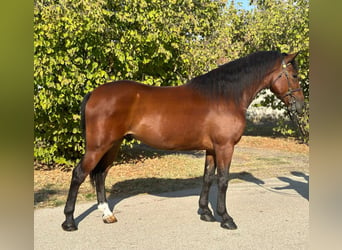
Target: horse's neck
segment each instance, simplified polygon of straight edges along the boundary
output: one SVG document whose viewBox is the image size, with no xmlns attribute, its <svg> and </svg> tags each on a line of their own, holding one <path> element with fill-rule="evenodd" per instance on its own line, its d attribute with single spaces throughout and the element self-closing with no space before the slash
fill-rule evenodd
<svg viewBox="0 0 342 250">
<path fill-rule="evenodd" d="M 250 84 L 252 85 L 244 91 L 242 101 L 241 106 L 245 112 L 247 110 L 251 103 L 255 98 L 258 93 L 262 90 L 268 87 L 269 84 L 267 83 L 266 79 L 264 79 L 259 83 Z"/>
</svg>

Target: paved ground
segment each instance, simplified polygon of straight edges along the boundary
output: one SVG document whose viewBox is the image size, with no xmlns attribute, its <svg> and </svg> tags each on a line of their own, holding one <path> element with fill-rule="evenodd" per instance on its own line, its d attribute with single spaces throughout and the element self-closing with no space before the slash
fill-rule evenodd
<svg viewBox="0 0 342 250">
<path fill-rule="evenodd" d="M 94 203 L 76 204 L 75 217 L 79 230 L 74 232 L 64 232 L 60 226 L 64 220 L 63 207 L 38 209 L 34 213 L 34 239 L 35 249 L 72 249 L 182 249 L 283 249 L 308 249 L 309 227 L 309 176 L 295 176 L 281 177 L 264 180 L 264 184 L 247 182 L 229 185 L 227 202 L 229 212 L 238 226 L 237 230 L 230 231 L 221 228 L 218 222 L 202 222 L 197 214 L 199 189 L 194 189 L 156 195 L 139 195 L 110 201 L 110 207 L 115 206 L 115 212 L 118 222 L 113 224 L 102 224 L 101 214 Z M 217 187 L 213 186 L 210 203 L 215 207 Z"/>
</svg>

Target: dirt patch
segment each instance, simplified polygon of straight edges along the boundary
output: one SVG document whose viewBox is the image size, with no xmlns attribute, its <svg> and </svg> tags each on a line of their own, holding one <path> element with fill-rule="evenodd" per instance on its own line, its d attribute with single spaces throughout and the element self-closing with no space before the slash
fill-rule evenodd
<svg viewBox="0 0 342 250">
<path fill-rule="evenodd" d="M 299 143 L 295 139 L 291 138 L 275 138 L 269 137 L 247 136 L 243 136 L 241 140 L 237 146 L 244 147 L 250 147 L 263 149 L 269 149 L 290 152 L 308 154 L 309 152 L 309 146 L 305 144 Z"/>
<path fill-rule="evenodd" d="M 106 188 L 109 198 L 113 197 L 149 193 L 156 193 L 172 191 L 196 187 L 200 187 L 202 180 L 204 161 L 204 151 L 180 152 L 170 152 L 151 149 L 147 147 L 141 146 L 121 153 L 121 163 L 115 165 L 110 171 L 106 180 Z M 294 140 L 290 139 L 246 136 L 245 135 L 237 146 L 236 146 L 232 161 L 230 182 L 247 181 L 259 182 L 262 183 L 262 179 L 267 178 L 281 176 L 287 176 L 292 174 L 305 175 L 309 172 L 309 147 L 304 144 L 299 144 Z M 67 172 L 57 169 L 48 171 L 34 170 L 34 205 L 36 208 L 41 207 L 51 207 L 60 205 L 64 205 L 66 199 L 71 177 L 71 171 Z M 95 191 L 88 180 L 81 185 L 78 197 L 78 201 L 96 201 Z"/>
</svg>

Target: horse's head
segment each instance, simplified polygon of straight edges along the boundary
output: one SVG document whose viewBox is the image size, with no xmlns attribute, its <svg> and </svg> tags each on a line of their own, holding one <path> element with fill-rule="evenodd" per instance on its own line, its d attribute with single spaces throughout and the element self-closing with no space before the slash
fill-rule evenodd
<svg viewBox="0 0 342 250">
<path fill-rule="evenodd" d="M 302 89 L 300 87 L 298 76 L 297 68 L 296 64 L 294 60 L 298 53 L 292 54 L 283 54 L 284 56 L 280 66 L 274 72 L 272 78 L 272 82 L 270 88 L 273 93 L 280 99 L 282 100 L 291 112 L 296 112 L 299 114 L 303 114 L 304 102 L 304 98 Z"/>
</svg>

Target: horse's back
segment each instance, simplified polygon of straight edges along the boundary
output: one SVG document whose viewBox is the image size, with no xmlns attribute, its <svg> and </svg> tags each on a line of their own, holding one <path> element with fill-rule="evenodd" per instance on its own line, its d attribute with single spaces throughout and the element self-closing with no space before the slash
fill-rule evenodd
<svg viewBox="0 0 342 250">
<path fill-rule="evenodd" d="M 133 81 L 126 80 L 122 80 L 104 84 L 96 88 L 92 93 L 91 100 L 88 101 L 94 105 L 101 105 L 101 102 L 106 102 L 106 106 L 111 106 L 109 102 L 116 102 L 120 100 L 124 102 L 126 106 L 139 101 L 139 106 L 154 105 L 153 110 L 157 111 L 166 106 L 169 108 L 170 104 L 175 108 L 181 105 L 184 109 L 186 105 L 193 103 L 196 104 L 197 101 L 203 102 L 203 98 L 199 98 L 199 94 L 185 87 L 185 85 L 173 87 L 160 87 L 152 86 Z"/>
</svg>

